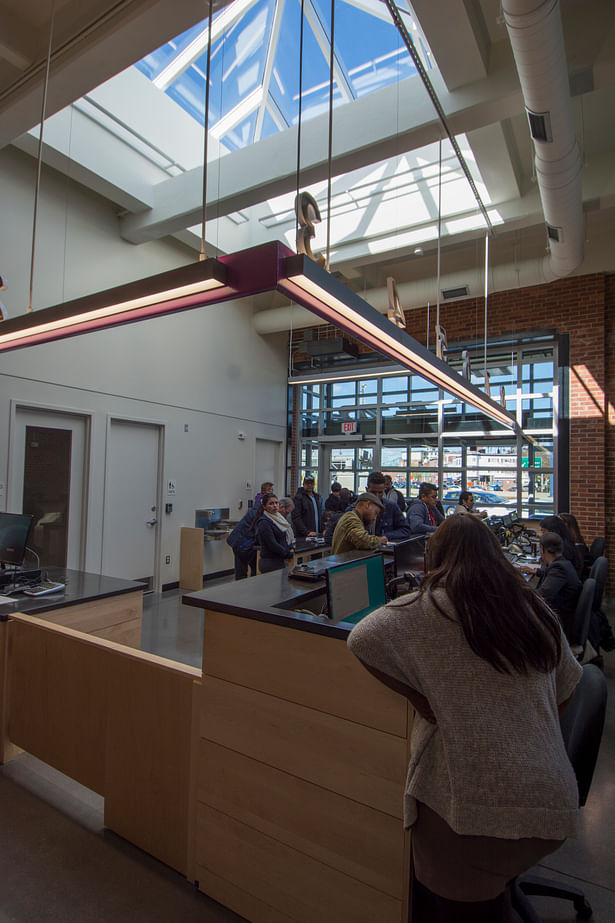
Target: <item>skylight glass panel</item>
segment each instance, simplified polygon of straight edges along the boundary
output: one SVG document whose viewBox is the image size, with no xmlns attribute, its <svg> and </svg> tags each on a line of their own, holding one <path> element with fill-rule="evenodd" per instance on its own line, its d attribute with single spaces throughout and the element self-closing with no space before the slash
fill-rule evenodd
<svg viewBox="0 0 615 923">
<path fill-rule="evenodd" d="M 416 69 L 387 11 L 385 19 L 368 12 L 372 4 L 363 9 L 353 3 L 340 2 L 336 4 L 335 21 L 335 37 L 336 55 L 344 69 L 345 74 L 355 97 L 365 95 L 392 83 L 416 74 Z M 314 5 L 328 35 L 330 35 L 331 8 L 329 0 L 314 0 Z"/>
<path fill-rule="evenodd" d="M 222 137 L 222 141 L 230 150 L 236 150 L 247 146 L 253 143 L 256 118 L 256 113 L 255 111 L 232 130 Z"/>
<path fill-rule="evenodd" d="M 198 122 L 202 125 L 204 124 L 205 94 L 205 79 L 201 71 L 194 66 L 190 66 L 187 70 L 176 79 L 167 90 L 167 94 Z M 215 104 L 210 100 L 210 119 Z"/>
<path fill-rule="evenodd" d="M 236 0 L 214 16 L 214 39 L 212 44 L 209 124 L 214 135 L 234 150 L 239 137 L 250 137 L 248 144 L 298 123 L 299 114 L 299 38 L 301 30 L 301 0 Z M 333 104 L 338 106 L 416 74 L 415 68 L 384 5 L 378 0 L 338 0 L 336 5 L 335 62 Z M 207 23 L 206 19 L 145 58 L 136 66 L 202 125 L 204 120 L 205 78 L 207 63 Z M 304 0 L 304 30 L 302 96 L 302 121 L 326 112 L 329 106 L 330 0 Z M 398 5 L 427 68 L 433 67 L 433 62 L 407 0 L 399 0 Z M 257 97 L 260 114 L 255 123 L 255 130 L 246 133 L 244 124 Z M 274 27 L 274 16 L 280 16 L 280 28 Z"/>
<path fill-rule="evenodd" d="M 203 23 L 197 23 L 197 24 L 145 57 L 134 66 L 152 80 L 160 74 L 164 69 L 180 52 L 184 50 L 203 29 Z"/>
<path fill-rule="evenodd" d="M 298 124 L 299 104 L 299 40 L 301 21 L 301 6 L 294 0 L 286 0 L 279 35 L 292 38 L 279 41 L 277 48 L 269 90 L 271 96 L 289 126 Z M 329 68 L 328 63 L 312 31 L 306 21 L 304 28 L 302 106 L 302 119 L 308 119 L 324 111 L 328 111 L 329 97 Z M 341 102 L 343 98 L 336 84 L 334 90 L 334 104 Z"/>
<path fill-rule="evenodd" d="M 277 133 L 279 130 L 278 126 L 267 109 L 266 109 L 264 114 L 261 132 L 261 139 Z"/>
<path fill-rule="evenodd" d="M 210 103 L 213 95 L 217 100 L 217 114 L 212 118 L 213 113 L 210 109 L 210 123 L 225 115 L 237 106 L 240 101 L 262 83 L 266 55 L 271 27 L 271 18 L 274 7 L 274 0 L 260 0 L 240 18 L 212 49 Z M 206 73 L 206 54 L 203 54 L 198 63 L 203 73 Z"/>
</svg>

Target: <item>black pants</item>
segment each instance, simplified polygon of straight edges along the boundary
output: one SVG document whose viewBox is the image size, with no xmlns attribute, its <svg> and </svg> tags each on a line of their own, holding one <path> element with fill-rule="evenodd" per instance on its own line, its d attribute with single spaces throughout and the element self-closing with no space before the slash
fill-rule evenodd
<svg viewBox="0 0 615 923">
<path fill-rule="evenodd" d="M 251 576 L 256 575 L 256 552 L 255 549 L 249 557 L 242 557 L 234 550 L 235 570 L 235 580 L 243 579 L 248 577 L 248 568 L 250 568 Z"/>
<path fill-rule="evenodd" d="M 411 887 L 411 905 L 412 909 L 411 918 L 412 923 L 512 923 L 513 917 L 509 889 L 491 900 L 472 902 L 455 901 L 440 897 L 432 892 L 424 886 L 412 874 Z"/>
</svg>

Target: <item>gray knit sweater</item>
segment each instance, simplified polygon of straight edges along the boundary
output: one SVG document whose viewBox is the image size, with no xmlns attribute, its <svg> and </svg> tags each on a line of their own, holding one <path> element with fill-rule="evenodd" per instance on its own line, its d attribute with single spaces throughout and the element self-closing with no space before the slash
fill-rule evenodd
<svg viewBox="0 0 615 923">
<path fill-rule="evenodd" d="M 575 835 L 577 827 L 577 785 L 560 733 L 557 705 L 570 697 L 582 673 L 562 633 L 562 656 L 557 669 L 548 675 L 531 669 L 528 675 L 499 673 L 470 649 L 446 592 L 435 590 L 439 605 L 452 617 L 448 619 L 439 613 L 427 594 L 412 593 L 366 616 L 352 631 L 347 641 L 351 651 L 363 662 L 417 690 L 427 698 L 438 723 L 434 725 L 416 713 L 411 740 L 411 755 L 404 800 L 404 825 L 409 828 L 416 820 L 416 799 L 434 809 L 456 833 L 516 839 L 530 837 L 557 839 Z"/>
</svg>

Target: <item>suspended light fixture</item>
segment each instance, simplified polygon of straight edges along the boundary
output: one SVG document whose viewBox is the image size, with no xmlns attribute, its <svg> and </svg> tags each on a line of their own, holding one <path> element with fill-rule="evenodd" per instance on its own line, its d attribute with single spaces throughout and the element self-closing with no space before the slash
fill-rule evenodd
<svg viewBox="0 0 615 923">
<path fill-rule="evenodd" d="M 28 346 L 71 336 L 106 327 L 114 326 L 200 306 L 233 295 L 232 290 L 226 285 L 227 273 L 226 267 L 216 259 L 208 259 L 153 276 L 4 321 L 0 325 L 0 351 Z"/>
<path fill-rule="evenodd" d="M 498 404 L 464 379 L 444 362 L 438 359 L 416 340 L 393 324 L 370 305 L 305 255 L 294 255 L 285 260 L 283 276 L 277 286 L 295 301 L 382 354 L 419 374 L 460 399 L 471 404 L 503 425 L 516 429 L 517 425 L 515 418 Z"/>
</svg>

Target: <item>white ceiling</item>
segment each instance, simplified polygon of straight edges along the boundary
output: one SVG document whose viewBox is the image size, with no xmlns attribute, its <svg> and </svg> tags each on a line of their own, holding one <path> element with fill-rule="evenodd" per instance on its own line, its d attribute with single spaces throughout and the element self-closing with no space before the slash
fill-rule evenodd
<svg viewBox="0 0 615 923">
<path fill-rule="evenodd" d="M 115 202 L 120 216 L 119 233 L 134 244 L 171 234 L 197 247 L 195 233 L 188 230 L 201 220 L 202 133 L 195 121 L 130 65 L 205 17 L 204 0 L 57 0 L 47 112 L 51 117 L 45 126 L 45 161 Z M 417 166 L 437 168 L 440 125 L 419 78 L 408 79 L 334 110 L 333 205 L 332 268 L 359 291 L 381 287 L 390 274 L 400 283 L 434 279 L 436 270 L 437 179 L 422 181 L 420 201 L 409 193 L 391 206 L 388 182 L 397 184 Z M 450 124 L 459 139 L 495 221 L 489 256 L 493 265 L 515 266 L 545 254 L 546 238 L 539 194 L 534 180 L 533 156 L 518 78 L 498 0 L 416 0 L 412 5 L 440 70 L 432 79 Z M 583 196 L 586 240 L 585 261 L 575 272 L 615 271 L 615 4 L 610 0 L 564 0 L 561 5 L 576 132 L 583 159 Z M 236 250 L 272 238 L 292 241 L 297 139 L 297 128 L 290 128 L 231 154 L 212 141 L 208 181 L 208 239 L 220 251 Z M 35 156 L 43 77 L 49 36 L 49 16 L 40 0 L 0 0 L 0 145 L 13 144 Z M 458 208 L 455 222 L 444 222 L 442 242 L 442 275 L 452 283 L 482 265 L 482 230 L 473 205 Z M 306 124 L 302 148 L 302 188 L 326 196 L 326 144 L 328 121 L 326 113 Z M 372 188 L 372 211 L 347 224 L 361 189 Z M 68 148 L 64 107 L 75 101 L 72 145 Z M 103 133 L 109 146 L 103 159 L 99 155 Z M 105 121 L 113 111 L 114 133 Z"/>
</svg>

